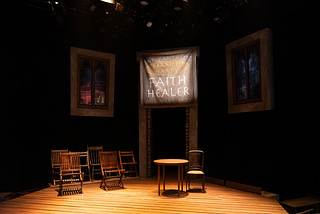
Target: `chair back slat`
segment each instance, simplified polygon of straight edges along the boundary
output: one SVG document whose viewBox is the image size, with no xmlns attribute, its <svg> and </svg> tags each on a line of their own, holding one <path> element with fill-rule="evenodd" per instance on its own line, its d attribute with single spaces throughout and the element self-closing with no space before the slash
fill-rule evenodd
<svg viewBox="0 0 320 214">
<path fill-rule="evenodd" d="M 74 152 L 70 153 L 60 153 L 60 171 L 61 173 L 72 172 L 81 172 L 80 154 L 80 152 Z"/>
<path fill-rule="evenodd" d="M 103 151 L 103 146 L 87 146 L 87 150 L 89 154 L 89 160 L 90 164 L 100 164 L 100 160 L 99 153 L 101 151 Z"/>
<path fill-rule="evenodd" d="M 204 159 L 204 152 L 200 150 L 193 150 L 189 151 L 189 170 L 198 170 L 203 171 Z"/>
<path fill-rule="evenodd" d="M 80 158 L 81 160 L 80 161 L 82 166 L 88 166 L 89 165 L 88 152 L 88 151 L 84 152 L 80 152 Z"/>
<path fill-rule="evenodd" d="M 100 160 L 102 172 L 104 170 L 108 170 L 119 169 L 117 153 L 116 151 L 109 151 L 105 152 L 100 152 Z"/>
<path fill-rule="evenodd" d="M 60 163 L 60 153 L 68 153 L 68 149 L 64 150 L 51 150 L 51 161 L 52 167 L 59 167 Z"/>
<path fill-rule="evenodd" d="M 121 161 L 121 162 L 126 163 L 135 163 L 135 160 L 133 151 L 119 151 L 119 157 Z"/>
</svg>

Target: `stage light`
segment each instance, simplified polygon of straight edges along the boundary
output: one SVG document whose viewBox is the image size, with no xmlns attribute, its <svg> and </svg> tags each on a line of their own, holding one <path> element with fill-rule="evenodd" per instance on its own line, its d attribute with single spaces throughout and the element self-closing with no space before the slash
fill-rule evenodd
<svg viewBox="0 0 320 214">
<path fill-rule="evenodd" d="M 48 1 L 49 4 L 50 2 L 51 8 L 53 15 L 55 15 L 57 19 L 57 21 L 62 21 L 62 16 L 66 15 L 67 12 L 66 7 L 63 1 L 59 0 L 60 1 Z"/>
<path fill-rule="evenodd" d="M 220 23 L 222 21 L 220 17 L 218 16 L 217 16 L 214 18 L 215 22 Z"/>
<path fill-rule="evenodd" d="M 124 8 L 122 4 L 117 2 L 116 5 L 115 10 L 119 12 L 122 12 Z"/>
<path fill-rule="evenodd" d="M 91 11 L 94 11 L 96 7 L 95 5 L 92 5 L 90 8 Z"/>
<path fill-rule="evenodd" d="M 142 6 L 147 6 L 148 4 L 148 2 L 146 1 L 140 1 L 140 4 L 144 5 Z"/>
<path fill-rule="evenodd" d="M 114 4 L 115 4 L 115 0 L 100 0 L 103 2 Z"/>
<path fill-rule="evenodd" d="M 184 8 L 184 4 L 185 4 L 189 1 L 185 0 L 174 0 L 173 3 L 174 10 L 178 11 L 182 10 L 183 6 Z"/>
<path fill-rule="evenodd" d="M 149 28 L 151 27 L 153 23 L 150 21 L 149 20 L 146 26 Z"/>
</svg>

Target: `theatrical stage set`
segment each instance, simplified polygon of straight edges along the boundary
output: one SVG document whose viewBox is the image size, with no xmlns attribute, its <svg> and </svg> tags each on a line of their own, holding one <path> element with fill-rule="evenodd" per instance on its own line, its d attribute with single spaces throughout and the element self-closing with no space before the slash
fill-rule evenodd
<svg viewBox="0 0 320 214">
<path fill-rule="evenodd" d="M 135 103 L 125 103 L 127 109 L 132 105 L 137 105 L 136 114 L 138 119 L 136 135 L 131 138 L 139 138 L 136 146 L 132 146 L 129 141 L 125 146 L 110 150 L 104 140 L 108 137 L 104 130 L 117 130 L 118 135 L 127 135 L 126 130 L 121 127 L 101 127 L 101 142 L 89 142 L 86 148 L 51 148 L 51 180 L 49 187 L 14 198 L 11 193 L 2 193 L 3 200 L 0 204 L 0 213 L 162 213 L 212 213 L 299 214 L 313 214 L 319 212 L 320 199 L 309 196 L 291 200 L 280 201 L 278 194 L 264 191 L 258 187 L 212 177 L 208 176 L 208 171 L 214 171 L 213 166 L 205 162 L 212 153 L 198 145 L 198 136 L 202 133 L 198 131 L 199 105 L 198 81 L 202 71 L 199 64 L 201 50 L 198 46 L 164 49 L 154 49 L 134 52 L 133 60 L 137 65 L 137 79 L 133 80 L 139 94 Z M 227 100 L 226 113 L 231 114 L 274 110 L 273 29 L 265 28 L 225 45 Z M 116 71 L 116 54 L 70 45 L 70 108 L 70 117 L 83 119 L 95 117 L 102 120 L 114 119 L 116 114 L 115 105 L 117 96 L 121 96 L 121 92 L 116 91 L 115 81 L 118 77 Z M 183 147 L 183 155 L 169 157 L 165 156 L 166 150 L 173 150 L 177 148 L 160 148 L 160 155 L 154 157 L 153 133 L 154 135 L 153 112 L 159 109 L 171 109 L 174 108 L 184 108 Z M 121 10 L 121 1 L 109 3 Z M 170 138 L 164 125 L 161 135 Z M 49 2 L 53 9 L 64 1 L 58 1 L 54 4 Z M 149 1 L 140 1 L 139 6 L 144 7 Z M 173 122 L 170 117 L 164 124 Z M 91 124 L 83 122 L 83 127 Z M 230 1 L 243 3 L 248 1 Z M 125 83 L 120 87 L 128 87 Z M 174 10 L 180 10 L 177 5 Z M 221 146 L 222 150 L 228 147 Z M 74 133 L 78 133 L 74 127 Z M 115 143 L 113 148 L 119 145 Z"/>
<path fill-rule="evenodd" d="M 54 213 L 65 212 L 86 213 L 90 212 L 97 213 L 163 213 L 167 212 L 180 213 L 227 213 L 231 212 L 246 213 L 287 213 L 274 197 L 262 196 L 261 189 L 257 188 L 251 192 L 241 190 L 241 185 L 212 178 L 206 179 L 204 169 L 204 156 L 205 152 L 197 149 L 197 120 L 198 116 L 197 107 L 198 103 L 197 90 L 197 59 L 200 51 L 198 47 L 137 52 L 137 60 L 140 64 L 139 137 L 139 174 L 138 163 L 134 157 L 133 151 L 105 151 L 103 146 L 87 146 L 87 152 L 78 152 L 66 150 L 51 150 L 52 176 L 52 183 L 50 187 L 0 204 L 0 209 L 7 212 Z M 111 54 L 71 47 L 71 114 L 75 116 L 92 116 L 113 117 L 115 56 Z M 158 159 L 154 160 L 151 154 L 150 113 L 152 108 L 172 108 L 175 107 L 187 107 L 187 116 L 186 159 Z M 267 40 L 271 31 L 266 29 L 250 37 L 258 37 L 262 40 Z M 268 97 L 267 101 L 272 100 L 271 92 L 254 91 L 255 100 L 264 95 Z M 269 47 L 254 43 L 251 47 L 254 54 Z M 175 176 L 168 176 L 166 172 L 167 167 L 175 168 Z M 272 102 L 267 104 L 251 107 L 256 109 L 263 108 L 272 108 Z M 151 178 L 153 165 L 157 166 L 157 179 Z M 244 111 L 239 105 L 234 108 L 231 104 L 230 111 Z M 269 81 L 258 81 L 258 84 L 270 85 Z M 236 96 L 242 97 L 244 92 L 240 89 Z M 95 71 L 95 78 L 91 78 L 91 71 Z M 267 68 L 260 73 L 270 72 Z"/>
</svg>

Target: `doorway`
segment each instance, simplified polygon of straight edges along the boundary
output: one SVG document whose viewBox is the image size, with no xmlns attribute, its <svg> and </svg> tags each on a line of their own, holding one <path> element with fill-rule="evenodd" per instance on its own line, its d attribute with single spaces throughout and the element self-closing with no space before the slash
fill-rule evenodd
<svg viewBox="0 0 320 214">
<path fill-rule="evenodd" d="M 180 108 L 161 108 L 152 110 L 152 124 L 153 140 L 152 144 L 153 146 L 152 150 L 153 156 L 153 160 L 157 159 L 170 158 L 185 159 L 186 157 L 185 153 L 186 149 L 186 110 L 185 106 Z M 157 167 L 154 167 L 153 172 L 153 176 L 157 176 Z M 170 166 L 168 169 L 170 173 Z"/>
<path fill-rule="evenodd" d="M 143 108 L 139 105 L 139 174 L 141 178 L 147 178 L 152 176 L 154 163 L 153 162 L 153 154 L 156 150 L 152 146 L 151 140 L 152 136 L 151 130 L 152 124 L 152 109 Z M 187 115 L 183 110 L 172 109 L 167 112 L 162 109 L 158 111 L 163 111 L 169 115 L 173 115 L 167 123 L 173 123 L 172 118 L 181 118 L 174 114 L 183 114 L 183 118 L 188 116 L 188 126 L 182 125 L 177 125 L 178 128 L 184 129 L 185 139 L 185 146 L 179 146 L 182 150 L 185 149 L 185 151 L 195 149 L 197 149 L 198 131 L 198 106 L 187 107 L 188 111 Z M 172 156 L 177 158 L 182 156 L 184 159 L 183 152 L 181 150 L 177 152 Z M 186 124 L 185 123 L 186 119 L 182 119 L 175 122 Z M 166 124 L 164 119 L 161 123 L 164 128 Z M 160 113 L 158 116 L 156 112 L 156 117 L 164 115 Z M 182 107 L 184 108 L 179 109 L 186 109 L 186 107 Z M 157 143 L 158 144 L 155 146 L 162 145 Z M 179 112 L 174 112 L 177 110 Z M 161 142 L 166 142 L 165 140 Z M 163 156 L 159 158 L 164 158 Z M 168 150 L 168 154 L 170 154 Z M 160 128 L 157 129 L 160 130 Z M 183 139 L 183 137 L 180 138 Z"/>
</svg>

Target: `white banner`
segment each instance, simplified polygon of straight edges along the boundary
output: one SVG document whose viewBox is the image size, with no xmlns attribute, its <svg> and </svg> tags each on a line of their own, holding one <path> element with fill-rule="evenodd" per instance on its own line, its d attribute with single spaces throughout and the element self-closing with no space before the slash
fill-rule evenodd
<svg viewBox="0 0 320 214">
<path fill-rule="evenodd" d="M 154 107 L 169 106 L 173 107 L 194 105 L 196 101 L 197 95 L 196 63 L 197 48 L 187 48 L 185 49 L 168 51 L 148 52 L 139 52 L 140 68 L 140 93 L 141 105 L 147 107 Z"/>
</svg>

